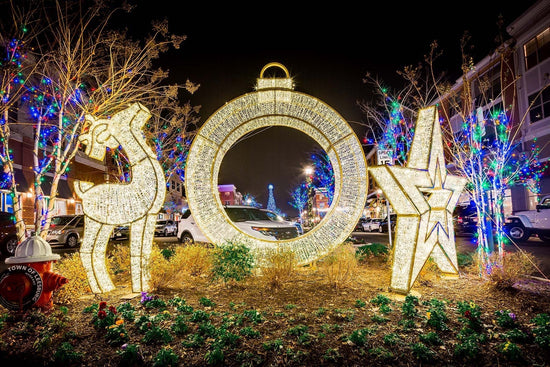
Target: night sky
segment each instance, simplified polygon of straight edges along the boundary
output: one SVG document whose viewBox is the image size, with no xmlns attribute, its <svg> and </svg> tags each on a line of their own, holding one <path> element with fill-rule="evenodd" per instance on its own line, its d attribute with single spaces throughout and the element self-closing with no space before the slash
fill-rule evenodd
<svg viewBox="0 0 550 367">
<path fill-rule="evenodd" d="M 465 1 L 455 2 L 433 1 L 381 2 L 374 6 L 372 2 L 330 2 L 325 5 L 313 1 L 308 6 L 293 2 L 253 3 L 247 6 L 238 1 L 218 5 L 213 2 L 197 1 L 193 3 L 157 0 L 139 2 L 137 13 L 131 17 L 141 25 L 153 18 L 168 18 L 171 31 L 189 36 L 181 49 L 170 54 L 163 64 L 170 72 L 170 81 L 182 83 L 187 79 L 202 85 L 190 99 L 192 104 L 202 106 L 200 118 L 204 121 L 226 102 L 252 91 L 263 65 L 275 61 L 285 65 L 296 82 L 296 90 L 321 99 L 344 117 L 361 138 L 364 130 L 358 122 L 365 121 L 356 102 L 371 98 L 371 89 L 361 81 L 368 71 L 395 88 L 399 88 L 401 81 L 395 72 L 407 65 L 417 64 L 428 51 L 430 42 L 437 39 L 444 55 L 440 62 L 450 74 L 458 76 L 460 57 L 459 41 L 465 29 L 471 33 L 475 63 L 495 47 L 497 15 L 502 14 L 506 26 L 536 1 Z M 232 148 L 223 161 L 219 179 L 219 184 L 235 184 L 241 193 L 252 193 L 265 208 L 268 198 L 267 184 L 273 183 L 276 205 L 290 215 L 297 215 L 288 204 L 290 191 L 298 184 L 309 153 L 319 146 L 304 134 L 291 129 L 273 127 L 246 139 Z"/>
</svg>

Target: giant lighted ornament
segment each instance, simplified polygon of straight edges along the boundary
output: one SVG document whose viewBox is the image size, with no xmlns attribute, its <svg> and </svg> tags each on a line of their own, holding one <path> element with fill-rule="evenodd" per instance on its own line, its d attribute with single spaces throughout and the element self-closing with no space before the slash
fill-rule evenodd
<svg viewBox="0 0 550 367">
<path fill-rule="evenodd" d="M 264 66 L 257 81 L 256 91 L 236 98 L 223 106 L 207 120 L 195 137 L 188 156 L 185 185 L 189 207 L 198 225 L 211 242 L 219 244 L 231 241 L 247 244 L 255 254 L 262 256 L 263 252 L 278 246 L 293 251 L 301 264 L 308 263 L 326 254 L 348 238 L 363 210 L 367 194 L 367 180 L 366 163 L 362 147 L 350 126 L 335 110 L 316 98 L 294 91 L 294 86 L 287 69 L 279 63 L 271 63 Z M 314 139 L 328 155 L 335 174 L 335 189 L 334 198 L 326 215 L 320 223 L 309 232 L 294 239 L 278 241 L 261 240 L 247 235 L 236 227 L 225 213 L 218 192 L 218 175 L 224 155 L 239 138 L 252 131 L 269 126 L 282 126 L 299 130 Z M 265 70 L 273 67 L 283 70 L 285 78 L 264 78 Z"/>
<path fill-rule="evenodd" d="M 85 116 L 90 130 L 80 136 L 80 140 L 85 146 L 85 153 L 94 159 L 103 160 L 107 148 L 113 149 L 122 146 L 126 153 L 131 169 L 132 180 L 128 183 L 107 183 L 96 185 L 89 182 L 75 181 L 75 190 L 81 199 L 85 218 L 85 228 L 80 253 L 83 265 L 86 270 L 91 289 L 95 293 L 113 291 L 114 286 L 107 271 L 105 263 L 105 251 L 111 234 L 115 226 L 126 225 L 130 227 L 130 247 L 132 288 L 134 292 L 147 290 L 148 276 L 147 264 L 151 250 L 157 215 L 163 204 L 166 192 L 164 173 L 153 151 L 147 144 L 143 136 L 142 130 L 150 115 L 149 111 L 139 103 L 135 103 L 108 119 L 97 119 L 91 116 Z"/>
<path fill-rule="evenodd" d="M 396 233 L 391 282 L 390 288 L 397 293 L 408 293 L 422 268 L 429 257 L 433 259 L 441 271 L 448 274 L 458 274 L 458 270 L 452 214 L 466 181 L 464 178 L 448 174 L 445 167 L 442 139 L 437 110 L 434 106 L 420 110 L 410 151 L 407 167 L 391 166 L 370 167 L 369 171 L 377 182 L 397 214 Z"/>
</svg>

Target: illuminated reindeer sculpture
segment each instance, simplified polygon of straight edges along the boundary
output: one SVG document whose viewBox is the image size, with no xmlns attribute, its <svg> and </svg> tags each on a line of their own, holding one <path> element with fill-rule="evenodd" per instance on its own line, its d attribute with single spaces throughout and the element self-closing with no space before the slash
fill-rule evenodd
<svg viewBox="0 0 550 367">
<path fill-rule="evenodd" d="M 107 147 L 113 149 L 122 146 L 127 156 L 131 170 L 132 181 L 128 183 L 107 183 L 95 185 L 89 182 L 75 181 L 75 190 L 81 199 L 85 218 L 85 228 L 80 253 L 83 265 L 86 270 L 91 289 L 95 293 L 108 292 L 115 288 L 107 271 L 105 261 L 106 248 L 113 229 L 117 226 L 130 226 L 130 246 L 132 287 L 133 293 L 147 290 L 149 275 L 147 264 L 151 250 L 157 215 L 164 202 L 166 187 L 164 173 L 155 155 L 144 139 L 142 132 L 145 123 L 150 117 L 149 111 L 138 102 L 108 119 L 97 119 L 91 116 L 86 116 L 89 128 L 88 132 L 81 135 L 80 140 L 85 146 L 85 153 L 93 159 L 104 160 Z"/>
</svg>

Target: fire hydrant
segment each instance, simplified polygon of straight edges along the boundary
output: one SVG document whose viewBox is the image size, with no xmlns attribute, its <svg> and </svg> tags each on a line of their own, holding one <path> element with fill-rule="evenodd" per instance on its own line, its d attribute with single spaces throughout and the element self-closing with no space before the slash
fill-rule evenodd
<svg viewBox="0 0 550 367">
<path fill-rule="evenodd" d="M 53 254 L 49 243 L 39 236 L 33 236 L 24 240 L 15 250 L 15 256 L 6 259 L 5 263 L 11 265 L 7 270 L 0 274 L 0 303 L 9 309 L 21 311 L 28 308 L 37 307 L 44 311 L 49 311 L 53 306 L 52 293 L 68 282 L 66 278 L 51 271 L 53 262 L 57 261 L 61 256 L 57 254 Z"/>
</svg>

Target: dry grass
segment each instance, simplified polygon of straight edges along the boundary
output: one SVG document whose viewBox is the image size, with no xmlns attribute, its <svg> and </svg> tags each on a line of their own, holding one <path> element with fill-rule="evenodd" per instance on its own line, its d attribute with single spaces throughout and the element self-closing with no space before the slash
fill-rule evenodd
<svg viewBox="0 0 550 367">
<path fill-rule="evenodd" d="M 294 275 L 297 265 L 295 253 L 290 250 L 279 247 L 267 254 L 259 267 L 262 281 L 271 289 L 281 289 Z"/>
<path fill-rule="evenodd" d="M 55 292 L 55 301 L 61 304 L 69 304 L 74 303 L 77 298 L 91 291 L 89 287 L 86 273 L 80 258 L 79 253 L 74 253 L 64 257 L 55 263 L 54 262 L 53 271 L 67 278 L 70 281 Z"/>
<path fill-rule="evenodd" d="M 345 243 L 339 246 L 319 264 L 321 271 L 325 274 L 327 283 L 335 288 L 341 288 L 351 284 L 358 269 L 358 261 L 355 255 L 355 248 L 350 244 Z"/>
<path fill-rule="evenodd" d="M 489 275 L 489 285 L 499 290 L 505 290 L 510 289 L 518 282 L 535 271 L 537 264 L 537 260 L 532 254 L 524 252 L 504 252 L 501 260 L 495 252 L 489 259 L 493 266 Z"/>
</svg>

